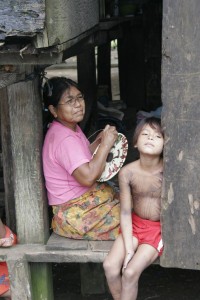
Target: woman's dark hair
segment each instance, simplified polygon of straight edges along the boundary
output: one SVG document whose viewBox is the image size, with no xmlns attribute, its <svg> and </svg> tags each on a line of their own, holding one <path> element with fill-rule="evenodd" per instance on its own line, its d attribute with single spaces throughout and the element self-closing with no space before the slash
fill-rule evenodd
<svg viewBox="0 0 200 300">
<path fill-rule="evenodd" d="M 163 130 L 161 126 L 161 120 L 158 118 L 154 117 L 150 117 L 148 118 L 142 119 L 138 125 L 137 126 L 134 133 L 133 138 L 133 145 L 136 145 L 138 138 L 141 132 L 144 127 L 144 126 L 148 125 L 152 128 L 156 130 L 164 136 L 164 134 Z"/>
<path fill-rule="evenodd" d="M 53 77 L 51 78 L 46 80 L 46 81 L 43 88 L 43 95 L 44 107 L 47 108 L 48 108 L 49 105 L 53 105 L 55 107 L 57 106 L 64 92 L 70 88 L 72 86 L 76 88 L 80 91 L 80 89 L 77 83 L 74 81 L 68 78 L 62 77 Z"/>
</svg>

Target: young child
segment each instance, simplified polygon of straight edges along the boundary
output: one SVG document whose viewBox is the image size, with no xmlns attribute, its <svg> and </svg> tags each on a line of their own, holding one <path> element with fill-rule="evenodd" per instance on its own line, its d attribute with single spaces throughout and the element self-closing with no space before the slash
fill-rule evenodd
<svg viewBox="0 0 200 300">
<path fill-rule="evenodd" d="M 2 296 L 5 300 L 9 300 L 11 299 L 10 292 L 10 287 L 8 270 L 6 262 L 0 262 L 0 299 Z M 1 218 L 0 221 L 0 247 L 10 247 L 17 243 L 17 238 L 16 236 L 7 226 L 3 224 Z"/>
<path fill-rule="evenodd" d="M 160 220 L 161 198 L 161 191 L 163 168 L 163 163 L 162 156 L 164 140 L 160 122 L 160 119 L 152 117 L 143 120 L 137 125 L 133 139 L 133 145 L 139 150 L 139 159 L 126 165 L 120 170 L 119 177 L 120 199 L 121 208 L 120 217 L 121 233 L 115 241 L 109 253 L 104 262 L 104 268 L 109 288 L 114 300 L 134 300 L 137 298 L 139 278 L 144 269 L 154 262 L 158 256 L 162 255 L 163 247 L 161 232 Z"/>
</svg>

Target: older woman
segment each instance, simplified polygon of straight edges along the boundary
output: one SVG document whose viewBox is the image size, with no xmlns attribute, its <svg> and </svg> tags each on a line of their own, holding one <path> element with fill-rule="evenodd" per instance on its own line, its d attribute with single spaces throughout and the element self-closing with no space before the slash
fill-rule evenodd
<svg viewBox="0 0 200 300">
<path fill-rule="evenodd" d="M 64 77 L 54 77 L 46 81 L 44 86 L 43 93 L 44 104 L 54 118 L 46 134 L 43 149 L 43 167 L 49 203 L 53 209 L 53 214 L 52 227 L 55 233 L 62 236 L 77 239 L 104 240 L 113 240 L 118 236 L 119 222 L 119 202 L 112 187 L 105 183 L 98 183 L 97 180 L 101 175 L 105 167 L 107 157 L 117 138 L 117 132 L 115 127 L 107 125 L 91 145 L 78 124 L 83 120 L 85 112 L 85 105 L 84 96 L 77 84 L 73 81 Z M 94 151 L 98 145 L 100 145 L 95 155 L 93 156 Z"/>
</svg>

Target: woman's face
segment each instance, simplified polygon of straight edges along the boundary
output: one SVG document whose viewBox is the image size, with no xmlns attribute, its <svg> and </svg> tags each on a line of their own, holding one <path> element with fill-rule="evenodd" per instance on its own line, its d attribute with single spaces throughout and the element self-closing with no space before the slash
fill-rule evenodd
<svg viewBox="0 0 200 300">
<path fill-rule="evenodd" d="M 70 128 L 74 129 L 76 128 L 76 124 L 82 121 L 85 114 L 85 102 L 83 96 L 83 94 L 76 88 L 72 86 L 71 85 L 70 89 L 67 89 L 63 94 L 57 106 L 58 107 L 53 107 L 53 112 L 51 108 L 50 110 L 51 112 L 56 119 L 64 125 Z"/>
</svg>

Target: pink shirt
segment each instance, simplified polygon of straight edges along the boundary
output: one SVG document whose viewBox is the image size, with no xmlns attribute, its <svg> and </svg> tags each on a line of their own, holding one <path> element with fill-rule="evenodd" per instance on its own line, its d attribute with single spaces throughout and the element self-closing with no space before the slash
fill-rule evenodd
<svg viewBox="0 0 200 300">
<path fill-rule="evenodd" d="M 75 132 L 54 120 L 47 132 L 44 143 L 43 148 L 43 168 L 45 179 L 49 204 L 50 205 L 56 205 L 61 204 L 80 196 L 90 189 L 81 185 L 72 175 L 73 171 L 81 165 L 90 161 L 92 157 L 89 147 L 89 142 L 79 126 L 77 124 L 77 131 Z"/>
</svg>

